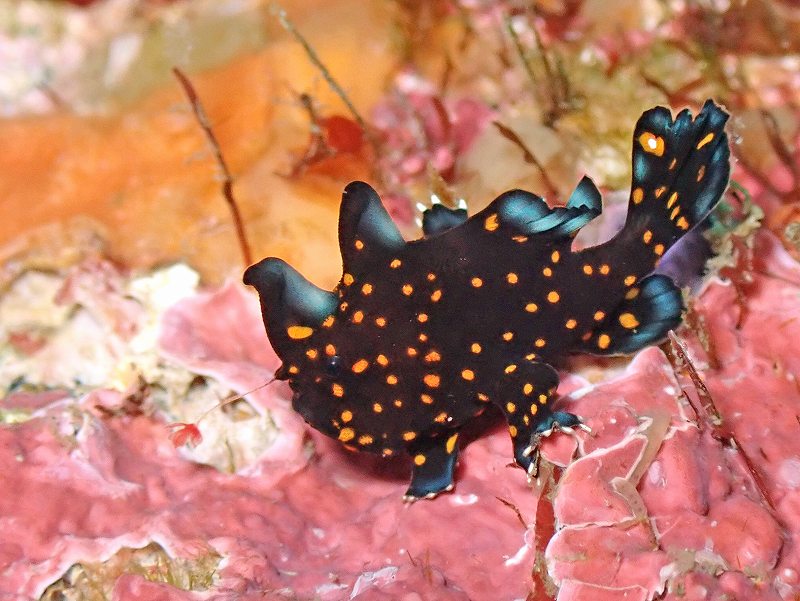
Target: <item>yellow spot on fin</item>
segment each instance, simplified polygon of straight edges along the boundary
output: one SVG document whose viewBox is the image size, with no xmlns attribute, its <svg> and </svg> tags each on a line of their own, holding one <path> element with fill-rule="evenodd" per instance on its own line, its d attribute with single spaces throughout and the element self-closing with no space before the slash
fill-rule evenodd
<svg viewBox="0 0 800 601">
<path fill-rule="evenodd" d="M 458 438 L 458 434 L 457 433 L 452 435 L 447 439 L 446 444 L 446 450 L 448 454 L 452 453 L 455 448 L 455 445 Z"/>
<path fill-rule="evenodd" d="M 714 139 L 715 135 L 713 132 L 709 133 L 703 138 L 699 141 L 696 147 L 696 149 L 700 149 L 704 146 L 709 143 Z"/>
<path fill-rule="evenodd" d="M 650 132 L 644 132 L 639 136 L 638 141 L 644 151 L 659 157 L 663 156 L 665 148 L 665 144 L 663 138 L 659 136 L 657 136 Z"/>
<path fill-rule="evenodd" d="M 290 338 L 295 340 L 304 339 L 310 337 L 313 333 L 313 329 L 306 326 L 294 325 L 287 328 L 287 334 Z"/>
</svg>

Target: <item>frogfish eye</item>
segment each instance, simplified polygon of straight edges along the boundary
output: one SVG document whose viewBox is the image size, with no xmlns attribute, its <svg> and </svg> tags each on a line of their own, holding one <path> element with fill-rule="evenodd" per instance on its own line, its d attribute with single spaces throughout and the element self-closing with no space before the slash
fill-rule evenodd
<svg viewBox="0 0 800 601">
<path fill-rule="evenodd" d="M 341 366 L 342 364 L 341 359 L 338 355 L 334 355 L 327 358 L 324 363 L 324 370 L 327 375 L 333 377 L 338 376 L 341 370 Z"/>
</svg>

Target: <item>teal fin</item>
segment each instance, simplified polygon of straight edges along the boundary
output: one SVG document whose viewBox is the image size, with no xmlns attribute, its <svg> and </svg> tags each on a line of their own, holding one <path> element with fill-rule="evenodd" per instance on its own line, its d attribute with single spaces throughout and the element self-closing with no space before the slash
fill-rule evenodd
<svg viewBox="0 0 800 601">
<path fill-rule="evenodd" d="M 495 215 L 499 229 L 509 230 L 515 235 L 529 235 L 542 234 L 557 238 L 565 238 L 573 236 L 585 225 L 601 213 L 602 206 L 600 193 L 590 178 L 584 177 L 576 188 L 565 207 L 550 208 L 539 196 L 520 190 L 514 190 L 504 193 L 476 216 L 476 220 L 485 220 Z"/>
<path fill-rule="evenodd" d="M 669 277 L 659 274 L 654 274 L 644 278 L 629 289 L 622 303 L 613 314 L 606 316 L 604 320 L 585 337 L 573 351 L 602 355 L 630 354 L 650 345 L 662 341 L 670 330 L 680 325 L 683 306 L 681 293 Z"/>
<path fill-rule="evenodd" d="M 407 450 L 412 458 L 412 480 L 403 498 L 406 502 L 424 498 L 428 499 L 433 498 L 441 493 L 453 490 L 453 478 L 458 455 L 458 434 L 455 430 L 448 433 L 432 437 L 423 437 L 408 444 Z"/>
<path fill-rule="evenodd" d="M 373 188 L 364 182 L 354 181 L 345 188 L 342 199 L 339 222 L 339 241 L 345 272 L 359 271 L 357 267 L 358 263 L 363 261 L 363 257 L 387 256 L 401 249 L 405 242 L 397 227 L 383 205 L 379 196 Z"/>
</svg>

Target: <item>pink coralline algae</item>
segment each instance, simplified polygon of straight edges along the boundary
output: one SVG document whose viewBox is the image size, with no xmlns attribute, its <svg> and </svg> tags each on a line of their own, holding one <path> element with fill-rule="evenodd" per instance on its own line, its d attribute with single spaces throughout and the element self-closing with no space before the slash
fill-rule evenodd
<svg viewBox="0 0 800 601">
<path fill-rule="evenodd" d="M 463 453 L 455 493 L 405 506 L 400 500 L 409 466 L 349 453 L 310 430 L 290 408 L 289 391 L 277 382 L 246 396 L 249 403 L 274 421 L 278 434 L 256 463 L 227 474 L 188 460 L 170 443 L 167 422 L 154 413 L 108 415 L 95 407 L 119 405 L 120 392 L 97 390 L 79 400 L 10 396 L 1 408 L 33 407 L 29 420 L 0 427 L 0 597 L 13 601 L 36 598 L 74 563 L 104 561 L 122 547 L 139 548 L 156 541 L 173 557 L 220 556 L 215 575 L 205 592 L 190 592 L 128 573 L 112 585 L 115 600 L 262 599 L 524 599 L 533 586 L 534 522 L 538 500 L 520 470 L 511 468 L 509 435 L 499 427 L 469 444 Z M 759 234 L 746 299 L 747 313 L 737 330 L 741 299 L 732 285 L 714 281 L 701 294 L 695 307 L 705 330 L 702 337 L 716 361 L 686 327 L 679 331 L 723 418 L 721 431 L 732 430 L 742 449 L 732 448 L 692 407 L 683 393 L 695 395 L 690 381 L 678 376 L 660 349 L 642 351 L 623 373 L 592 386 L 576 377 L 564 381 L 565 407 L 584 416 L 594 432 L 574 438 L 557 434 L 544 445 L 544 457 L 566 467 L 555 495 L 556 532 L 544 551 L 548 575 L 559 588 L 558 600 L 655 599 L 682 600 L 709 599 L 788 600 L 800 593 L 798 535 L 800 520 L 800 440 L 798 433 L 800 356 L 792 350 L 800 336 L 800 268 L 768 234 Z M 262 335 L 256 301 L 235 284 L 179 302 L 163 317 L 160 352 L 163 358 L 245 393 L 267 382 L 277 364 Z M 760 491 L 742 457 L 747 456 L 766 488 Z"/>
<path fill-rule="evenodd" d="M 468 150 L 480 132 L 487 126 L 493 115 L 492 110 L 480 101 L 466 97 L 453 101 L 446 101 L 434 93 L 432 86 L 412 73 L 404 73 L 397 78 L 397 91 L 374 109 L 373 122 L 382 139 L 380 163 L 381 172 L 389 179 L 388 184 L 391 189 L 410 182 L 416 178 L 427 177 L 427 170 L 430 166 L 448 182 L 453 179 L 457 158 Z"/>
<path fill-rule="evenodd" d="M 757 237 L 756 258 L 746 299 L 748 314 L 737 331 L 739 300 L 733 286 L 720 282 L 710 283 L 694 309 L 704 317 L 706 346 L 712 345 L 721 366 L 717 369 L 708 368 L 709 356 L 698 340 L 688 334 L 692 362 L 703 369 L 704 380 L 723 420 L 722 431 L 732 431 L 742 448 L 720 441 L 704 415 L 697 415 L 681 391 L 694 395 L 691 382 L 676 379 L 670 363 L 657 348 L 640 352 L 623 377 L 600 385 L 575 401 L 570 408 L 585 417 L 595 433 L 582 441 L 578 459 L 569 465 L 561 479 L 555 506 L 558 530 L 546 549 L 549 572 L 560 587 L 559 601 L 587 599 L 795 599 L 798 589 L 800 502 L 798 479 L 800 393 L 797 381 L 800 359 L 792 347 L 800 334 L 800 269 L 771 236 L 763 234 Z M 767 488 L 762 493 L 748 468 L 746 456 Z"/>
</svg>

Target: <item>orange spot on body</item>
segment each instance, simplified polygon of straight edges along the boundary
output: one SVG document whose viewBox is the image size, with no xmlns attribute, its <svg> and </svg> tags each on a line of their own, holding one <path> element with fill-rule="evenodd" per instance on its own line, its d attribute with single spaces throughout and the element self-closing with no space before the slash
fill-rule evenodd
<svg viewBox="0 0 800 601">
<path fill-rule="evenodd" d="M 499 225 L 498 215 L 495 213 L 487 217 L 484 222 L 484 228 L 488 231 L 492 232 L 498 229 Z"/>
<path fill-rule="evenodd" d="M 422 378 L 425 385 L 431 388 L 437 388 L 440 384 L 440 376 L 433 374 L 427 374 Z"/>
<path fill-rule="evenodd" d="M 469 369 L 463 369 L 461 373 L 461 377 L 465 380 L 470 381 L 474 380 L 475 375 L 473 371 Z"/>
<path fill-rule="evenodd" d="M 442 295 L 442 291 L 440 290 L 436 290 L 432 293 L 430 298 L 432 302 L 437 302 L 441 299 Z"/>
<path fill-rule="evenodd" d="M 577 325 L 577 321 L 574 319 L 570 319 L 565 322 L 565 327 L 568 329 L 575 329 Z"/>
<path fill-rule="evenodd" d="M 404 284 L 402 288 L 402 293 L 407 296 L 410 296 L 413 292 L 413 287 L 409 284 Z"/>
<path fill-rule="evenodd" d="M 526 303 L 525 309 L 527 312 L 532 313 L 536 312 L 538 309 L 538 305 L 535 303 Z"/>
<path fill-rule="evenodd" d="M 375 324 L 379 327 L 383 327 L 386 325 L 387 321 L 384 317 L 379 317 L 375 319 Z"/>
<path fill-rule="evenodd" d="M 332 385 L 332 394 L 337 397 L 341 398 L 344 394 L 344 389 L 340 384 L 336 383 L 335 383 L 333 384 Z"/>
<path fill-rule="evenodd" d="M 644 192 L 642 188 L 637 188 L 633 190 L 631 198 L 634 204 L 640 204 L 644 198 Z"/>
<path fill-rule="evenodd" d="M 471 285 L 476 288 L 482 287 L 483 283 L 482 278 L 474 277 L 471 280 Z"/>
<path fill-rule="evenodd" d="M 441 355 L 436 351 L 432 351 L 427 354 L 426 353 L 425 360 L 427 362 L 437 362 L 441 360 Z"/>
<path fill-rule="evenodd" d="M 369 365 L 368 361 L 364 359 L 361 359 L 354 363 L 351 369 L 355 373 L 361 373 L 366 370 Z"/>
<path fill-rule="evenodd" d="M 609 347 L 611 340 L 609 335 L 605 334 L 601 334 L 598 338 L 597 342 L 597 346 L 601 349 L 605 350 Z"/>
<path fill-rule="evenodd" d="M 516 273 L 511 272 L 506 275 L 506 279 L 508 283 L 513 285 L 514 284 L 518 283 L 519 279 Z"/>
<path fill-rule="evenodd" d="M 338 440 L 343 442 L 347 442 L 355 438 L 355 431 L 351 428 L 343 428 L 339 433 Z"/>
<path fill-rule="evenodd" d="M 370 295 L 373 291 L 373 287 L 371 284 L 367 283 L 363 285 L 361 290 L 362 294 L 366 295 Z"/>
<path fill-rule="evenodd" d="M 504 340 L 508 342 L 512 340 L 514 336 L 513 332 L 509 331 L 508 331 L 502 334 L 503 341 Z"/>
<path fill-rule="evenodd" d="M 395 258 L 390 263 L 390 268 L 395 269 L 399 268 L 402 264 L 402 260 Z"/>
<path fill-rule="evenodd" d="M 558 292 L 554 291 L 550 291 L 547 296 L 547 300 L 551 303 L 556 303 L 560 300 L 560 296 Z"/>
<path fill-rule="evenodd" d="M 471 352 L 475 354 L 479 354 L 482 350 L 482 348 L 480 344 L 476 343 L 472 343 L 470 348 Z"/>
</svg>

